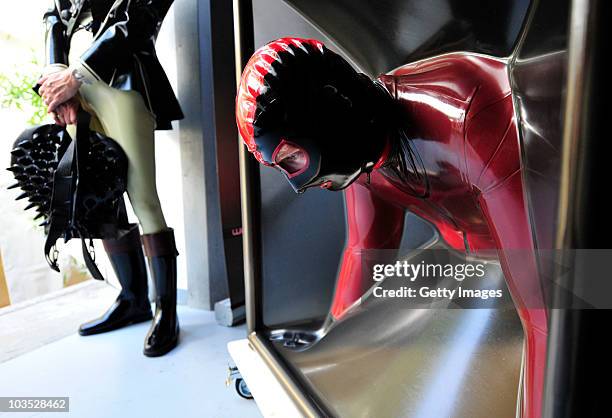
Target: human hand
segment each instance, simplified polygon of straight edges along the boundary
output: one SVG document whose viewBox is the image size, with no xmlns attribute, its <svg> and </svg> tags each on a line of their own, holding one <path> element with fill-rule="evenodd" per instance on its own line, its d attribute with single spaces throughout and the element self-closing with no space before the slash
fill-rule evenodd
<svg viewBox="0 0 612 418">
<path fill-rule="evenodd" d="M 41 86 L 38 91 L 48 108 L 48 113 L 52 113 L 56 112 L 57 107 L 73 98 L 76 95 L 81 84 L 74 76 L 71 69 L 68 68 L 63 70 L 54 72 L 44 76 L 38 80 L 38 84 Z"/>
<path fill-rule="evenodd" d="M 67 101 L 57 106 L 56 111 L 52 113 L 55 123 L 61 126 L 65 126 L 68 124 L 77 124 L 77 114 L 80 105 L 78 100 L 74 97 Z"/>
</svg>

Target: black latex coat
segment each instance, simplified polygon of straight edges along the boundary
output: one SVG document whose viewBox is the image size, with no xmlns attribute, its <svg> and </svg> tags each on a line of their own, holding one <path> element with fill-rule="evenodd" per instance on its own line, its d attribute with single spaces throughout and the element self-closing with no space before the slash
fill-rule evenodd
<svg viewBox="0 0 612 418">
<path fill-rule="evenodd" d="M 45 13 L 44 20 L 46 27 L 46 64 L 68 64 L 68 56 L 70 45 L 70 38 L 77 26 L 72 23 L 77 21 L 80 13 L 90 7 L 93 19 L 90 30 L 94 33 L 93 43 L 81 57 L 82 63 L 95 77 L 113 87 L 123 90 L 135 90 L 140 92 L 150 110 L 155 114 L 157 121 L 157 129 L 171 129 L 171 121 L 183 118 L 183 114 L 169 82 L 157 57 L 155 49 L 155 41 L 163 20 L 173 0 L 90 0 L 86 1 L 72 0 L 54 0 L 54 6 Z"/>
</svg>

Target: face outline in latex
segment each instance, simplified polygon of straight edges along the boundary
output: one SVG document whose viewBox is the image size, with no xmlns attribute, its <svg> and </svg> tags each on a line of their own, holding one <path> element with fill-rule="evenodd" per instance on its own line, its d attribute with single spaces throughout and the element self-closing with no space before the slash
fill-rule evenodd
<svg viewBox="0 0 612 418">
<path fill-rule="evenodd" d="M 293 178 L 301 174 L 307 170 L 310 164 L 310 157 L 307 151 L 302 147 L 295 143 L 283 138 L 274 151 L 272 157 L 273 164 L 289 179 Z"/>
<path fill-rule="evenodd" d="M 270 135 L 278 138 L 275 142 L 276 146 L 267 146 L 260 148 L 263 157 L 267 164 L 282 173 L 295 192 L 303 193 L 308 189 L 317 187 L 330 191 L 341 191 L 351 184 L 364 172 L 363 168 L 355 168 L 354 162 L 348 167 L 338 170 L 342 164 L 338 160 L 349 160 L 355 151 L 346 145 L 341 147 L 341 152 L 335 151 L 333 159 L 328 150 L 314 144 L 321 142 L 314 138 L 298 135 L 277 135 Z M 325 142 L 331 142 L 329 137 Z"/>
</svg>

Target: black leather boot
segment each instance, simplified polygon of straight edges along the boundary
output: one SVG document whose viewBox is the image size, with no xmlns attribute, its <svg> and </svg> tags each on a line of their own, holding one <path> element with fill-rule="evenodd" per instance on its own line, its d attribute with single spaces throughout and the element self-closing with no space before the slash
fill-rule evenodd
<svg viewBox="0 0 612 418">
<path fill-rule="evenodd" d="M 148 297 L 147 272 L 138 227 L 134 226 L 128 234 L 117 240 L 103 240 L 104 247 L 107 253 L 122 289 L 116 300 L 107 311 L 100 318 L 81 325 L 79 329 L 79 334 L 85 336 L 108 332 L 129 325 L 146 321 L 152 318 L 151 306 Z"/>
<path fill-rule="evenodd" d="M 156 292 L 155 303 L 155 313 L 153 321 L 144 343 L 144 355 L 151 357 L 161 356 L 169 352 L 178 344 L 179 326 L 176 309 L 177 287 L 177 269 L 176 258 L 178 254 L 176 248 L 173 229 L 169 229 L 156 233 L 142 235 L 146 255 L 149 260 L 150 269 L 155 287 Z"/>
</svg>

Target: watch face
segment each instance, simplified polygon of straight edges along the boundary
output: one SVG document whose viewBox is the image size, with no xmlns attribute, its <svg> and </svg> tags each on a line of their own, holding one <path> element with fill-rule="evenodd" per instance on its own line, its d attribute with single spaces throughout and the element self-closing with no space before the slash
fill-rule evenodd
<svg viewBox="0 0 612 418">
<path fill-rule="evenodd" d="M 73 77 L 79 81 L 82 82 L 83 78 L 84 78 L 81 73 L 77 70 L 75 68 L 72 73 Z"/>
<path fill-rule="evenodd" d="M 74 69 L 72 73 L 73 77 L 78 81 L 81 83 L 85 84 L 89 84 L 89 82 L 86 77 L 82 74 L 76 69 Z"/>
</svg>

